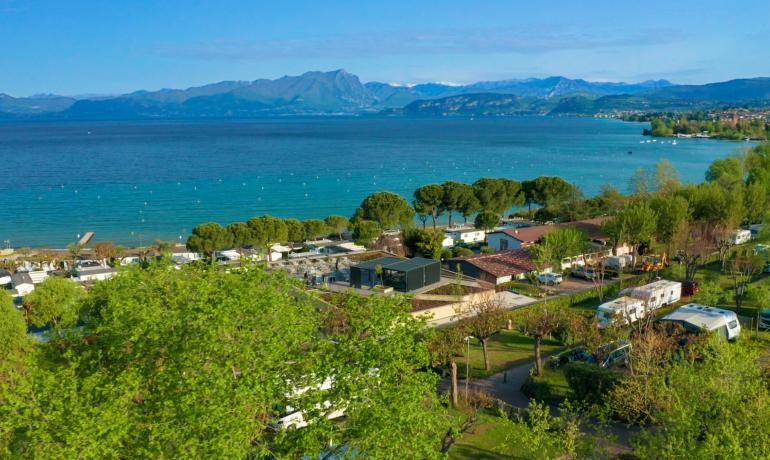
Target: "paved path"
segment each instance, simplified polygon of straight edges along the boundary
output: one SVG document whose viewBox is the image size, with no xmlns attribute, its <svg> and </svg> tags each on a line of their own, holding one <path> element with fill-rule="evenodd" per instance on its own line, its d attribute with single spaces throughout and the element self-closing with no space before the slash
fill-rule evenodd
<svg viewBox="0 0 770 460">
<path fill-rule="evenodd" d="M 470 380 L 469 390 L 477 389 L 482 390 L 514 407 L 521 408 L 527 408 L 531 400 L 520 391 L 522 385 L 527 381 L 531 370 L 534 366 L 534 360 L 511 367 L 502 372 L 483 378 Z M 615 436 L 616 441 L 609 446 L 610 452 L 616 455 L 623 453 L 628 453 L 632 452 L 629 441 L 632 434 L 636 432 L 638 428 L 631 428 L 621 422 L 611 422 L 607 430 Z M 442 392 L 448 392 L 450 385 L 449 377 L 440 379 L 438 389 Z M 458 383 L 458 395 L 461 400 L 464 396 L 465 381 L 461 379 Z M 543 355 L 543 364 L 546 365 L 551 354 Z M 558 412 L 558 408 L 552 404 L 551 411 L 555 416 Z M 458 374 L 463 375 L 464 370 L 458 362 Z"/>
</svg>

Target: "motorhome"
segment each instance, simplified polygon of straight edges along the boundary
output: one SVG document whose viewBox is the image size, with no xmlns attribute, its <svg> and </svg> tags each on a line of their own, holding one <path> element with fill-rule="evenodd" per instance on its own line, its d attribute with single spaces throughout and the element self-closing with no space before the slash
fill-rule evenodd
<svg viewBox="0 0 770 460">
<path fill-rule="evenodd" d="M 703 330 L 711 332 L 715 331 L 720 335 L 730 340 L 734 339 L 740 334 L 741 328 L 738 318 L 735 312 L 728 310 L 707 306 L 695 303 L 690 303 L 679 308 L 667 315 L 661 318 L 661 322 L 681 325 L 686 330 L 690 332 L 697 332 Z"/>
<path fill-rule="evenodd" d="M 627 325 L 633 323 L 646 316 L 645 302 L 637 298 L 627 296 L 623 296 L 614 300 L 602 304 L 597 307 L 596 316 L 600 328 L 604 328 L 613 325 Z"/>
<path fill-rule="evenodd" d="M 646 308 L 651 311 L 667 305 L 672 304 L 680 300 L 682 291 L 682 285 L 680 282 L 665 280 L 659 280 L 642 286 L 627 288 L 620 292 L 621 295 L 625 295 L 642 300 L 645 304 Z"/>
</svg>

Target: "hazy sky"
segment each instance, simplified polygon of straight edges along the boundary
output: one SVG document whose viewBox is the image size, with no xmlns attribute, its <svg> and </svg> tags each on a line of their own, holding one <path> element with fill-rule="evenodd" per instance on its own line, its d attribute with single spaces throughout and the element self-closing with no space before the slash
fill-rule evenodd
<svg viewBox="0 0 770 460">
<path fill-rule="evenodd" d="M 683 83 L 701 83 L 743 77 L 770 76 L 770 0 L 696 1 L 619 0 L 611 1 L 445 1 L 441 2 L 356 0 L 274 1 L 69 0 L 0 0 L 0 92 L 18 96 L 47 92 L 63 94 L 112 93 L 167 87 L 186 87 L 224 80 L 250 80 L 296 74 L 309 70 L 347 69 L 365 81 L 408 82 L 444 81 L 457 82 L 556 75 L 606 81 L 631 81 L 664 78 Z"/>
</svg>

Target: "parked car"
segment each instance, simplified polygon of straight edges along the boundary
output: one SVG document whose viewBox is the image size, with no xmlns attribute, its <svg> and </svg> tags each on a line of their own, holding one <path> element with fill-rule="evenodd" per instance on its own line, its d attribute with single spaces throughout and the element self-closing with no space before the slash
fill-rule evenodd
<svg viewBox="0 0 770 460">
<path fill-rule="evenodd" d="M 687 296 L 692 296 L 699 292 L 699 287 L 697 281 L 684 281 L 682 284 L 682 295 Z"/>
<path fill-rule="evenodd" d="M 580 346 L 551 357 L 547 365 L 552 368 L 557 368 L 571 362 L 584 362 L 596 365 L 603 368 L 607 368 L 626 365 L 628 361 L 628 356 L 631 350 L 631 342 L 624 340 L 612 342 L 605 345 L 600 348 L 597 355 L 588 352 L 584 347 Z"/>
<path fill-rule="evenodd" d="M 554 285 L 559 284 L 563 282 L 563 278 L 561 274 L 555 273 L 542 273 L 538 275 L 538 280 L 542 283 L 548 285 Z"/>
<path fill-rule="evenodd" d="M 759 319 L 758 324 L 760 328 L 766 329 L 770 329 L 770 308 L 765 308 L 759 311 Z"/>
<path fill-rule="evenodd" d="M 599 273 L 592 267 L 588 267 L 580 266 L 572 269 L 571 274 L 574 277 L 581 278 L 586 280 L 590 280 L 595 279 L 599 277 Z"/>
</svg>

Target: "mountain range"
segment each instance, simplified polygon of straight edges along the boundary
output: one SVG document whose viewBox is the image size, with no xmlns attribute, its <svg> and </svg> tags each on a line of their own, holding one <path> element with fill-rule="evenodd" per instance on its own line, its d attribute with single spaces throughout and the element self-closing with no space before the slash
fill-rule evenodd
<svg viewBox="0 0 770 460">
<path fill-rule="evenodd" d="M 770 99 L 770 78 L 741 79 L 702 85 L 677 85 L 665 80 L 651 80 L 638 83 L 593 82 L 556 76 L 552 77 L 478 82 L 465 85 L 438 83 L 403 85 L 375 82 L 362 83 L 356 75 L 340 69 L 328 72 L 313 71 L 297 76 L 285 76 L 274 80 L 228 81 L 184 89 L 164 89 L 157 91 L 141 91 L 115 96 L 67 97 L 47 94 L 16 98 L 0 93 L 0 119 L 90 119 L 177 118 L 235 118 L 296 115 L 351 115 L 378 114 L 391 116 L 494 115 L 535 114 L 592 114 L 616 110 L 687 110 L 733 104 L 767 104 Z"/>
</svg>

